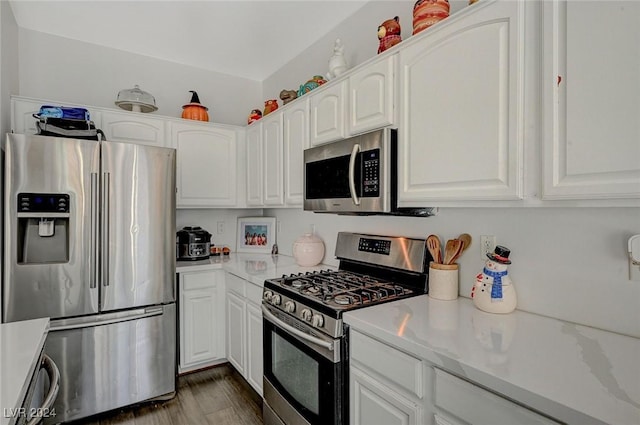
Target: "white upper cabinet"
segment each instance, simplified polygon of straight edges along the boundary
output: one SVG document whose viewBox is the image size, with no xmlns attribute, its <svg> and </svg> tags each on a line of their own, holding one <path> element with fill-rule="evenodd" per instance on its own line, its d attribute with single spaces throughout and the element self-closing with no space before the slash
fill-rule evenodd
<svg viewBox="0 0 640 425">
<path fill-rule="evenodd" d="M 248 126 L 246 132 L 246 145 L 247 149 L 246 160 L 247 181 L 246 202 L 247 206 L 263 206 L 262 150 L 262 119 Z"/>
<path fill-rule="evenodd" d="M 209 124 L 185 120 L 181 122 L 170 122 L 170 129 L 172 146 L 177 149 L 177 163 L 176 167 L 177 185 L 177 195 L 176 202 L 178 207 L 206 207 L 235 206 L 237 189 L 236 184 L 237 165 L 236 160 L 237 139 L 235 130 L 216 127 Z"/>
<path fill-rule="evenodd" d="M 285 204 L 288 206 L 302 206 L 304 186 L 303 151 L 309 147 L 309 127 L 308 123 L 309 109 L 309 103 L 308 99 L 303 99 L 288 106 L 283 112 L 283 130 L 284 152 L 284 190 Z"/>
<path fill-rule="evenodd" d="M 524 1 L 485 2 L 473 4 L 473 12 L 456 17 L 440 26 L 435 26 L 399 50 L 400 80 L 399 173 L 398 194 L 400 206 L 434 205 L 433 201 L 516 200 L 523 197 L 523 146 L 524 134 L 523 113 Z"/>
<path fill-rule="evenodd" d="M 589 2 L 559 1 L 543 1 L 544 76 L 543 81 L 544 130 L 543 153 L 544 172 L 543 199 L 640 199 L 640 3 L 628 1 Z"/>
<path fill-rule="evenodd" d="M 102 111 L 102 130 L 105 134 L 106 139 L 109 141 L 140 144 L 161 147 L 169 146 L 166 136 L 165 128 L 166 120 L 138 113 L 128 112 Z"/>
<path fill-rule="evenodd" d="M 346 133 L 345 124 L 347 96 L 347 80 L 343 80 L 317 89 L 317 92 L 312 91 L 304 96 L 309 96 L 310 108 L 310 145 L 315 146 L 345 138 Z"/>
<path fill-rule="evenodd" d="M 349 88 L 349 127 L 347 132 L 351 135 L 358 134 L 395 124 L 395 77 L 397 62 L 397 55 L 392 55 L 380 61 L 375 62 L 351 75 L 348 80 Z"/>
<path fill-rule="evenodd" d="M 281 112 L 275 113 L 272 112 L 269 116 L 262 118 L 262 132 L 263 174 L 262 178 L 264 187 L 264 195 L 263 202 L 265 206 L 282 206 L 284 203 L 284 181 L 283 174 L 284 170 L 283 163 L 284 159 L 283 150 L 283 118 Z"/>
</svg>

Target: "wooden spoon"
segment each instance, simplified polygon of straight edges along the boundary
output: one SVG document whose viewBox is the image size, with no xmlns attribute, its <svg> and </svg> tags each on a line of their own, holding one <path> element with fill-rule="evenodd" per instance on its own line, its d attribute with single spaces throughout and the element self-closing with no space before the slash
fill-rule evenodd
<svg viewBox="0 0 640 425">
<path fill-rule="evenodd" d="M 452 239 L 447 241 L 445 248 L 444 264 L 451 264 L 458 258 L 461 253 L 463 249 L 464 243 L 461 239 Z"/>
<path fill-rule="evenodd" d="M 435 263 L 442 263 L 442 259 L 441 246 L 440 240 L 438 236 L 432 234 L 427 237 L 426 242 L 427 248 L 431 255 Z"/>
<path fill-rule="evenodd" d="M 462 240 L 463 242 L 463 246 L 461 254 L 468 248 L 472 241 L 472 236 L 466 233 L 462 233 L 457 239 Z"/>
</svg>

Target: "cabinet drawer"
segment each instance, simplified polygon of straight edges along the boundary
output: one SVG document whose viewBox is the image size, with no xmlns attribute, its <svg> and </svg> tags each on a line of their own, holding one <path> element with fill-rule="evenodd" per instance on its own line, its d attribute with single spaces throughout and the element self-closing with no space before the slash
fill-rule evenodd
<svg viewBox="0 0 640 425">
<path fill-rule="evenodd" d="M 215 286 L 216 282 L 216 277 L 215 272 L 209 271 L 203 271 L 201 272 L 194 272 L 180 273 L 179 277 L 181 284 L 181 290 L 186 291 L 208 288 Z"/>
<path fill-rule="evenodd" d="M 248 282 L 246 285 L 246 296 L 249 301 L 255 304 L 260 305 L 262 300 L 263 288 L 257 285 Z"/>
<path fill-rule="evenodd" d="M 367 368 L 413 395 L 419 398 L 423 398 L 423 390 L 424 386 L 423 381 L 423 361 L 375 340 L 356 331 L 350 331 L 350 340 L 351 360 Z"/>
<path fill-rule="evenodd" d="M 441 370 L 435 368 L 435 402 L 436 406 L 469 423 L 478 424 L 558 424 L 558 423 L 504 398 L 494 393 L 490 392 Z"/>
<path fill-rule="evenodd" d="M 246 297 L 246 290 L 247 282 L 243 279 L 230 273 L 226 273 L 226 287 L 228 292 L 232 292 L 244 298 Z"/>
</svg>

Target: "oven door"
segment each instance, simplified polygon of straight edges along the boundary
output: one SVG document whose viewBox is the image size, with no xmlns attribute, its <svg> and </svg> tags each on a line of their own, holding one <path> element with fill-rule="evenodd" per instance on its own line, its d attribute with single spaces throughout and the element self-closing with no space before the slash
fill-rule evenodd
<svg viewBox="0 0 640 425">
<path fill-rule="evenodd" d="M 345 338 L 336 339 L 320 335 L 307 325 L 263 303 L 264 385 L 264 425 L 279 424 L 295 425 L 302 424 L 321 425 L 330 424 L 336 425 L 346 423 L 347 406 L 346 393 L 346 374 L 347 368 Z"/>
</svg>

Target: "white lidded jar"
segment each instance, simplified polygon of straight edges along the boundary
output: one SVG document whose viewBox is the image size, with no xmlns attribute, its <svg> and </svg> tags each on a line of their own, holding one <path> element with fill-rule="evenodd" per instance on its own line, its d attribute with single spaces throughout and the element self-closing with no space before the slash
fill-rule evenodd
<svg viewBox="0 0 640 425">
<path fill-rule="evenodd" d="M 324 256 L 325 250 L 324 241 L 313 233 L 306 233 L 294 240 L 293 247 L 293 256 L 299 266 L 308 267 L 314 266 L 320 263 Z"/>
</svg>

